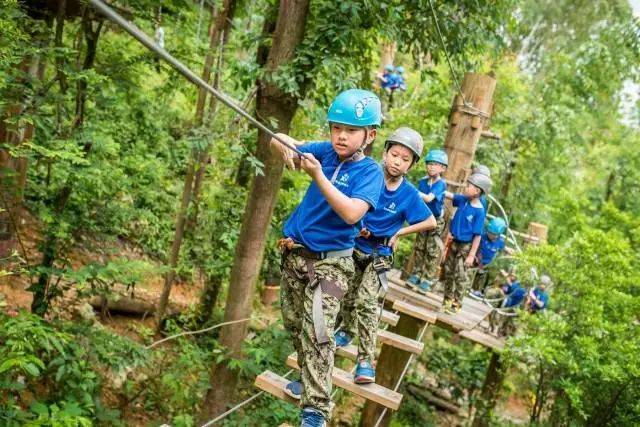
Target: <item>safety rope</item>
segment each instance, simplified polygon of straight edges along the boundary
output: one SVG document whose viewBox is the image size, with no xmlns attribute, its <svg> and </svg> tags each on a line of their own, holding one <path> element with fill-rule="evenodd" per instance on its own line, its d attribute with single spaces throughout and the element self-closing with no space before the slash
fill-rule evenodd
<svg viewBox="0 0 640 427">
<path fill-rule="evenodd" d="M 434 5 L 432 0 L 429 0 L 431 10 L 434 20 L 437 32 L 441 42 L 452 76 L 452 78 L 462 99 L 464 104 L 467 105 L 467 102 L 463 93 L 458 79 L 457 74 L 454 68 L 447 49 L 446 46 L 443 35 L 442 35 L 439 24 Z"/>
<path fill-rule="evenodd" d="M 101 0 L 89 0 L 87 1 L 110 20 L 122 28 L 147 48 L 153 52 L 159 57 L 167 62 L 191 82 L 209 92 L 225 105 L 243 117 L 260 130 L 272 138 L 296 153 L 302 158 L 306 158 L 304 154 L 299 149 L 282 138 L 239 106 L 237 102 L 224 93 L 213 87 L 161 47 L 152 39 L 130 22 L 125 19 L 107 5 Z"/>
<path fill-rule="evenodd" d="M 160 344 L 177 338 L 183 336 L 194 335 L 210 331 L 218 328 L 223 326 L 245 322 L 253 319 L 258 320 L 254 317 L 250 317 L 248 318 L 225 322 L 208 327 L 203 329 L 192 331 L 187 331 L 170 336 L 157 341 L 144 348 L 150 349 Z"/>
<path fill-rule="evenodd" d="M 221 420 L 225 418 L 236 411 L 259 397 L 266 392 L 260 391 L 251 396 L 228 410 L 215 418 L 202 425 L 201 427 L 208 427 Z M 283 375 L 284 378 L 287 378 L 294 370 L 292 369 Z"/>
</svg>

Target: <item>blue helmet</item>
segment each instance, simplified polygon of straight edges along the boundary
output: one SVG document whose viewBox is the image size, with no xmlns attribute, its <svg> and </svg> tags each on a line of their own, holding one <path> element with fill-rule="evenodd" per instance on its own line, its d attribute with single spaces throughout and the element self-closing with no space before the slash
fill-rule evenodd
<svg viewBox="0 0 640 427">
<path fill-rule="evenodd" d="M 376 126 L 380 126 L 382 118 L 381 102 L 375 94 L 367 90 L 355 89 L 349 89 L 339 94 L 333 101 L 328 110 L 327 118 L 328 122 L 355 126 L 359 127 Z"/>
<path fill-rule="evenodd" d="M 495 217 L 490 220 L 490 221 L 487 227 L 487 231 L 490 233 L 494 234 L 499 235 L 505 232 L 507 227 L 507 223 L 506 222 L 503 218 Z"/>
<path fill-rule="evenodd" d="M 384 69 L 386 69 L 384 70 L 390 72 L 394 71 L 394 66 L 391 64 L 387 64 Z"/>
<path fill-rule="evenodd" d="M 400 66 L 399 66 L 397 67 L 396 68 L 396 72 L 400 74 L 404 73 L 404 67 Z"/>
<path fill-rule="evenodd" d="M 430 150 L 425 158 L 425 163 L 434 162 L 439 163 L 445 166 L 449 165 L 448 164 L 448 157 L 445 151 L 443 150 L 435 149 L 431 149 L 433 150 Z"/>
</svg>

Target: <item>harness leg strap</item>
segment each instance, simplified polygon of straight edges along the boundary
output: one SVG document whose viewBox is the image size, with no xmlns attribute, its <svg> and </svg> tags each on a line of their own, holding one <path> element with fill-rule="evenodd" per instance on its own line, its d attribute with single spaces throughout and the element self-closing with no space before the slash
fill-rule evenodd
<svg viewBox="0 0 640 427">
<path fill-rule="evenodd" d="M 314 260 L 307 260 L 307 267 L 309 278 L 309 285 L 313 290 L 312 316 L 315 336 L 318 344 L 324 344 L 329 343 L 330 339 L 326 325 L 323 309 L 322 298 L 323 292 L 340 300 L 344 295 L 342 289 L 335 283 L 331 281 L 323 279 L 318 280 L 313 266 Z"/>
</svg>

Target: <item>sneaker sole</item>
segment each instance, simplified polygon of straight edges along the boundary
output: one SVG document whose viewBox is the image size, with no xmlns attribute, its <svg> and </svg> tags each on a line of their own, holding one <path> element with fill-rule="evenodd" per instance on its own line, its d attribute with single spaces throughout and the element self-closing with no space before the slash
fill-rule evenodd
<svg viewBox="0 0 640 427">
<path fill-rule="evenodd" d="M 375 381 L 375 377 L 363 376 L 359 376 L 355 378 L 354 381 L 357 384 L 367 384 L 374 383 Z"/>
<path fill-rule="evenodd" d="M 288 396 L 296 400 L 301 400 L 301 395 L 298 395 L 294 394 L 287 389 L 283 389 L 284 393 Z"/>
</svg>

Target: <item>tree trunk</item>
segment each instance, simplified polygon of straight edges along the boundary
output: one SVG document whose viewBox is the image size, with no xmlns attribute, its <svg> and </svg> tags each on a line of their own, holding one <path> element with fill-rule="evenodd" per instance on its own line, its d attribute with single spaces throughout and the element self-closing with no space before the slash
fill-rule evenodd
<svg viewBox="0 0 640 427">
<path fill-rule="evenodd" d="M 158 310 L 156 314 L 156 332 L 160 332 L 174 279 L 180 251 L 184 235 L 188 208 L 193 196 L 194 183 L 197 165 L 204 169 L 201 159 L 208 154 L 194 149 L 187 167 L 180 206 L 177 215 L 173 241 L 169 261 L 169 269 L 166 274 L 162 293 L 158 305 Z M 211 18 L 209 30 L 210 44 L 205 58 L 205 62 L 201 76 L 204 81 L 209 82 L 211 77 L 211 70 L 220 38 L 220 31 L 224 27 L 227 11 L 231 0 L 224 0 L 222 9 L 218 13 L 213 6 L 211 12 Z M 207 91 L 199 87 L 196 105 L 194 126 L 195 130 L 203 126 L 204 120 Z"/>
<path fill-rule="evenodd" d="M 466 108 L 459 94 L 454 97 L 449 117 L 448 130 L 445 139 L 445 149 L 448 155 L 448 167 L 443 177 L 449 182 L 464 182 L 469 174 L 477 146 L 485 123 L 489 118 L 491 110 L 493 94 L 496 86 L 496 80 L 490 75 L 484 75 L 472 73 L 466 73 L 462 85 L 462 91 L 467 102 L 472 104 L 473 108 Z M 444 230 L 448 230 L 448 222 L 451 217 L 452 211 L 451 201 L 445 201 L 445 218 L 447 225 Z M 405 272 L 413 271 L 413 254 L 405 260 L 403 268 Z M 459 192 L 460 188 L 449 186 L 448 191 Z"/>
<path fill-rule="evenodd" d="M 264 254 L 266 235 L 275 205 L 282 175 L 282 161 L 269 150 L 269 136 L 259 131 L 257 146 L 257 156 L 264 164 L 264 175 L 255 178 L 249 194 L 231 273 L 229 289 L 225 312 L 224 321 L 233 321 L 251 316 L 254 289 Z M 290 62 L 293 58 L 295 50 L 303 37 L 310 0 L 281 0 L 275 32 L 266 65 L 267 72 L 274 72 L 282 65 Z M 256 109 L 257 116 L 268 122 L 274 118 L 278 131 L 287 132 L 297 107 L 298 96 L 286 93 L 268 80 L 258 82 Z M 237 382 L 237 374 L 224 361 L 213 366 L 211 374 L 211 387 L 206 396 L 201 419 L 206 419 L 222 412 L 234 394 Z M 223 327 L 220 334 L 220 343 L 227 348 L 229 357 L 237 358 L 241 356 L 241 347 L 246 335 L 248 324 L 244 322 Z"/>
<path fill-rule="evenodd" d="M 53 224 L 45 233 L 46 237 L 42 247 L 43 258 L 40 266 L 42 270 L 37 282 L 28 289 L 34 293 L 31 308 L 32 312 L 44 316 L 48 310 L 50 299 L 52 295 L 49 289 L 50 271 L 57 257 L 57 237 L 54 229 L 57 225 Z M 87 48 L 81 70 L 87 70 L 93 67 L 100 33 L 104 21 L 100 20 L 94 31 L 91 17 L 85 13 L 82 19 L 82 27 Z M 78 80 L 77 87 L 75 116 L 69 133 L 79 132 L 83 127 L 86 100 L 86 84 L 85 80 Z M 56 217 L 62 215 L 73 190 L 73 180 L 69 179 L 67 183 L 53 199 L 54 213 Z M 83 152 L 86 157 L 91 152 L 92 144 L 89 139 L 83 146 Z"/>
<path fill-rule="evenodd" d="M 477 409 L 472 426 L 475 427 L 488 427 L 491 423 L 494 407 L 505 377 L 505 370 L 500 359 L 500 354 L 493 352 L 491 357 L 482 389 L 477 405 Z"/>
</svg>

